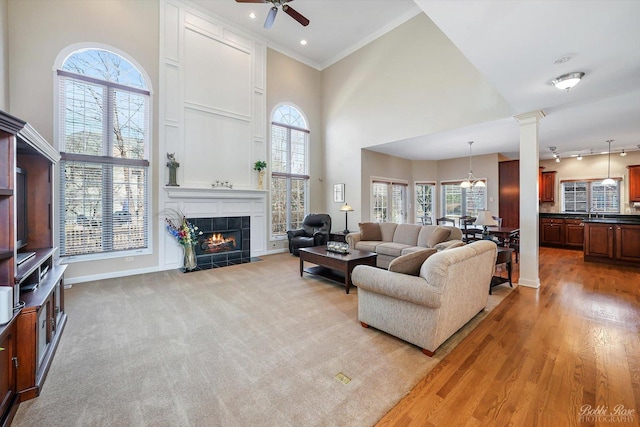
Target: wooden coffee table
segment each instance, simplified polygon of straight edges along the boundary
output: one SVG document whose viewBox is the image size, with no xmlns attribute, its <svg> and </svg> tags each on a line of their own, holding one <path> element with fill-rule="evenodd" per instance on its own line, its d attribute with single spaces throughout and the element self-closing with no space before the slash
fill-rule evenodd
<svg viewBox="0 0 640 427">
<path fill-rule="evenodd" d="M 376 266 L 377 253 L 372 252 L 353 250 L 346 254 L 341 254 L 327 251 L 325 246 L 318 246 L 299 249 L 300 261 L 300 275 L 302 278 L 304 272 L 321 276 L 340 283 L 344 283 L 345 289 L 348 295 L 351 284 L 351 274 L 355 266 L 360 265 L 367 265 Z M 303 268 L 304 261 L 318 265 L 314 267 Z"/>
</svg>

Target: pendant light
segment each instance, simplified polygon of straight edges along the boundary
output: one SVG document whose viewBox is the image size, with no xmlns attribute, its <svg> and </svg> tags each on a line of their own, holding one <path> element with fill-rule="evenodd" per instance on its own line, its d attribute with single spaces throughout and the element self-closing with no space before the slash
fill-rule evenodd
<svg viewBox="0 0 640 427">
<path fill-rule="evenodd" d="M 611 144 L 614 140 L 607 140 L 609 146 L 608 155 L 608 172 L 607 177 L 606 179 L 602 181 L 602 185 L 605 186 L 615 186 L 617 185 L 616 181 L 611 178 L 610 175 L 610 166 L 611 148 Z"/>
<path fill-rule="evenodd" d="M 460 185 L 461 188 L 482 187 L 486 187 L 485 182 L 477 178 L 473 175 L 472 168 L 472 163 L 471 147 L 474 141 L 468 141 L 469 147 L 469 171 L 468 176 Z"/>
</svg>

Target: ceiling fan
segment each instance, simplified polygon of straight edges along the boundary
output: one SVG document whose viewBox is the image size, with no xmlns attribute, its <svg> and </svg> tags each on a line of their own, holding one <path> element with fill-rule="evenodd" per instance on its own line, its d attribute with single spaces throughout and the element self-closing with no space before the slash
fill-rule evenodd
<svg viewBox="0 0 640 427">
<path fill-rule="evenodd" d="M 263 26 L 267 29 L 271 28 L 275 19 L 279 7 L 281 7 L 283 11 L 304 26 L 306 26 L 311 22 L 307 18 L 292 8 L 286 3 L 294 0 L 236 0 L 236 2 L 241 3 L 272 3 L 272 6 L 266 19 Z"/>
</svg>

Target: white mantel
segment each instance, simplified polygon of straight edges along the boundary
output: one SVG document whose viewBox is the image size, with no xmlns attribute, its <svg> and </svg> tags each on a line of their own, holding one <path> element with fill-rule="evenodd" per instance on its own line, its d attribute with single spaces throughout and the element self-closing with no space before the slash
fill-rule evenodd
<svg viewBox="0 0 640 427">
<path fill-rule="evenodd" d="M 189 218 L 201 218 L 239 216 L 249 216 L 251 223 L 251 257 L 265 255 L 267 252 L 267 190 L 214 188 L 192 187 L 177 186 L 173 187 L 165 186 L 162 206 L 163 212 L 177 211 L 182 213 Z M 161 269 L 180 268 L 182 261 L 182 249 L 164 229 L 164 222 L 160 221 L 163 228 L 161 232 L 161 255 L 160 259 Z"/>
</svg>

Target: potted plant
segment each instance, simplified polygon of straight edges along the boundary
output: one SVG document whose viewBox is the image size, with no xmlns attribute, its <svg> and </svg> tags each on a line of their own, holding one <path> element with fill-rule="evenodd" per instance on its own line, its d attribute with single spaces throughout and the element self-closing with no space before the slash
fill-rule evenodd
<svg viewBox="0 0 640 427">
<path fill-rule="evenodd" d="M 254 170 L 258 171 L 258 189 L 263 189 L 263 183 L 265 172 L 267 165 L 266 161 L 259 160 L 254 163 Z"/>
</svg>

